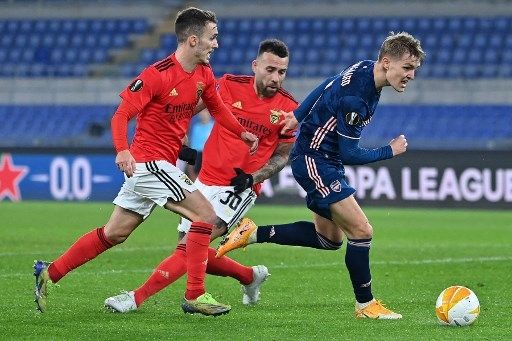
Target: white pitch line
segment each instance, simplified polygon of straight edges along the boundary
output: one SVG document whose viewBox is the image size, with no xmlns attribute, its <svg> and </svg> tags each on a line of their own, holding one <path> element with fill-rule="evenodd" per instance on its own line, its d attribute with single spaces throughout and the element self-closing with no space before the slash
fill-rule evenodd
<svg viewBox="0 0 512 341">
<path fill-rule="evenodd" d="M 407 261 L 372 261 L 371 265 L 414 265 L 437 264 L 475 263 L 476 262 L 481 263 L 490 262 L 511 261 L 512 257 L 497 256 L 495 257 L 483 257 L 461 258 L 430 259 Z M 79 271 L 73 272 L 73 276 L 79 275 L 96 276 L 130 273 L 150 273 L 155 269 L 149 268 L 143 269 L 114 270 L 102 271 L 93 271 L 89 270 L 85 271 Z M 278 264 L 274 265 L 266 264 L 271 269 L 315 268 L 331 267 L 336 266 L 345 266 L 342 261 L 334 263 L 299 264 Z M 0 278 L 22 278 L 30 275 L 27 271 L 23 273 L 0 274 Z"/>
</svg>

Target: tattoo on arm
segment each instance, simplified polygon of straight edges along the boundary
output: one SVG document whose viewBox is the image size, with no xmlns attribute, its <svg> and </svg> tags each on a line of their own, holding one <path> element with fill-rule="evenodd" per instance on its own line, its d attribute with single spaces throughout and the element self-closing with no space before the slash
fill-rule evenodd
<svg viewBox="0 0 512 341">
<path fill-rule="evenodd" d="M 293 145 L 293 143 L 279 143 L 274 152 L 266 164 L 261 168 L 257 171 L 252 174 L 253 175 L 254 183 L 258 183 L 262 182 L 282 170 L 287 163 L 289 158 L 289 155 Z"/>
<path fill-rule="evenodd" d="M 200 112 L 206 108 L 206 106 L 203 100 L 202 99 L 201 97 L 196 105 L 195 109 L 194 114 L 196 114 Z"/>
</svg>

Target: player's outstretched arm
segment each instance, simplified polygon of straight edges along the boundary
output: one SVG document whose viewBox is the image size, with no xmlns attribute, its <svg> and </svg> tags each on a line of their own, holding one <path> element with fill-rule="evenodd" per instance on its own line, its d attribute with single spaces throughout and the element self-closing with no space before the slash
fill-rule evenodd
<svg viewBox="0 0 512 341">
<path fill-rule="evenodd" d="M 374 149 L 362 148 L 359 145 L 359 138 L 353 138 L 340 135 L 338 140 L 341 160 L 346 165 L 361 165 L 370 163 L 391 158 L 395 155 L 393 155 L 392 147 L 389 145 Z"/>
<path fill-rule="evenodd" d="M 266 164 L 258 170 L 253 173 L 254 183 L 260 183 L 281 171 L 288 162 L 290 152 L 294 143 L 288 142 L 280 142 L 276 147 L 276 148 Z"/>
<path fill-rule="evenodd" d="M 236 194 L 240 193 L 253 186 L 253 184 L 262 182 L 280 171 L 287 164 L 290 152 L 293 144 L 288 142 L 283 142 L 278 144 L 274 152 L 265 165 L 258 170 L 251 174 L 245 173 L 241 168 L 234 168 L 236 175 L 231 180 L 230 185 L 234 186 L 234 190 Z"/>
</svg>

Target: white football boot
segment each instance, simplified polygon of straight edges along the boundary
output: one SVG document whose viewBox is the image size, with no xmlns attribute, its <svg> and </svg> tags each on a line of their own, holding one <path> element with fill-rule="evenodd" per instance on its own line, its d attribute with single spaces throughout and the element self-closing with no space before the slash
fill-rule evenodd
<svg viewBox="0 0 512 341">
<path fill-rule="evenodd" d="M 253 282 L 247 285 L 242 285 L 242 290 L 243 294 L 242 301 L 244 305 L 256 304 L 260 299 L 260 287 L 262 284 L 270 275 L 266 266 L 262 265 L 252 266 L 253 272 Z"/>
<path fill-rule="evenodd" d="M 130 291 L 128 292 L 124 291 L 120 294 L 112 297 L 107 298 L 104 303 L 105 307 L 113 312 L 125 313 L 131 311 L 138 310 L 135 302 L 134 291 Z"/>
</svg>

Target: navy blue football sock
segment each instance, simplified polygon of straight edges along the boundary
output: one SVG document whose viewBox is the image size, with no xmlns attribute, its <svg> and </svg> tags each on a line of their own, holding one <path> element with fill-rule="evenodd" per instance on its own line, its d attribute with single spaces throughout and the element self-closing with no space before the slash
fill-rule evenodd
<svg viewBox="0 0 512 341">
<path fill-rule="evenodd" d="M 332 241 L 320 234 L 316 231 L 315 226 L 312 222 L 301 221 L 288 224 L 275 225 L 259 226 L 257 230 L 257 243 L 271 243 L 283 245 L 301 246 L 327 250 L 335 250 L 341 247 L 342 243 Z"/>
<path fill-rule="evenodd" d="M 369 239 L 348 239 L 345 260 L 346 265 L 349 272 L 357 302 L 361 303 L 370 302 L 373 298 L 371 290 L 371 277 L 369 261 L 369 253 L 371 242 L 371 238 Z"/>
</svg>

